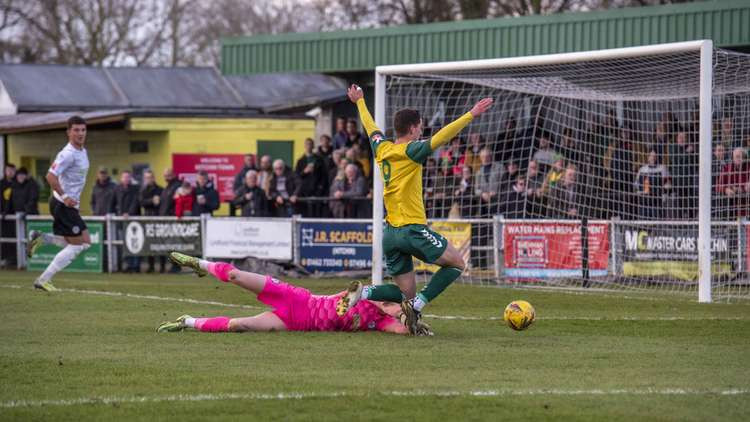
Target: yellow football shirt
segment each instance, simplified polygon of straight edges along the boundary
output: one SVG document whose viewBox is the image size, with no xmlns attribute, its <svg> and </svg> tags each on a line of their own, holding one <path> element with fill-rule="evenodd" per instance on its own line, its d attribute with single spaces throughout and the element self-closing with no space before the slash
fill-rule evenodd
<svg viewBox="0 0 750 422">
<path fill-rule="evenodd" d="M 383 134 L 375 124 L 365 104 L 364 99 L 360 99 L 357 104 L 361 120 L 369 137 L 375 160 L 380 169 L 384 184 L 384 202 L 387 214 L 385 219 L 391 226 L 398 227 L 411 224 L 427 224 L 423 199 L 422 180 L 422 168 L 424 163 L 433 151 L 446 143 L 471 122 L 473 117 L 471 113 L 467 113 L 442 129 L 430 139 L 397 144 L 385 138 Z"/>
</svg>

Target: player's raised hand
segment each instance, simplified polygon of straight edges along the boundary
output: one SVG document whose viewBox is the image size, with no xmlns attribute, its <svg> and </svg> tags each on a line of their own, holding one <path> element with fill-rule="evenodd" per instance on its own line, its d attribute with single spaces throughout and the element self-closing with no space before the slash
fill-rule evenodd
<svg viewBox="0 0 750 422">
<path fill-rule="evenodd" d="M 348 89 L 347 94 L 351 102 L 355 103 L 360 99 L 364 97 L 363 91 L 362 90 L 358 85 L 354 84 L 352 84 Z"/>
<path fill-rule="evenodd" d="M 492 105 L 494 101 L 492 98 L 484 98 L 474 105 L 474 106 L 470 111 L 473 117 L 477 117 L 489 109 Z"/>
</svg>

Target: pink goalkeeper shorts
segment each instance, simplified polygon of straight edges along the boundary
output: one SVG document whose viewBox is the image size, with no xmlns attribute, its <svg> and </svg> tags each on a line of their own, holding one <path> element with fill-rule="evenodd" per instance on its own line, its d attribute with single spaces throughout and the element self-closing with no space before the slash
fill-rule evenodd
<svg viewBox="0 0 750 422">
<path fill-rule="evenodd" d="M 273 308 L 273 313 L 278 316 L 290 331 L 306 330 L 309 325 L 310 315 L 308 304 L 311 294 L 309 290 L 291 285 L 273 278 L 267 274 L 263 291 L 256 297 L 259 301 Z"/>
</svg>

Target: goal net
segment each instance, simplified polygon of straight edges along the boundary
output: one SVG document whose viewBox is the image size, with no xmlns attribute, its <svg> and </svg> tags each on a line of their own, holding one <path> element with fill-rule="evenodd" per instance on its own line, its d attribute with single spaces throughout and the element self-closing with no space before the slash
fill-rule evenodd
<svg viewBox="0 0 750 422">
<path fill-rule="evenodd" d="M 390 120 L 394 112 L 405 107 L 421 111 L 427 137 L 469 110 L 481 97 L 494 97 L 495 105 L 426 161 L 423 170 L 424 198 L 429 221 L 463 253 L 468 267 L 461 279 L 467 283 L 623 290 L 674 293 L 697 298 L 699 286 L 699 226 L 703 222 L 710 255 L 704 262 L 714 299 L 747 298 L 750 290 L 746 272 L 748 253 L 746 216 L 750 213 L 750 55 L 715 49 L 709 50 L 713 83 L 704 86 L 706 144 L 701 144 L 701 42 L 525 58 L 378 67 L 376 118 L 391 137 Z M 700 168 L 710 171 L 708 211 L 699 219 Z M 435 269 L 416 262 L 422 278 Z"/>
</svg>

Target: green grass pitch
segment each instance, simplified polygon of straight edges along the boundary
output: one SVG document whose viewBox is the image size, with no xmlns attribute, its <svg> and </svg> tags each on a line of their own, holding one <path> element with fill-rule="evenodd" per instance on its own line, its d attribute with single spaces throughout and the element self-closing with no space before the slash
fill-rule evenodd
<svg viewBox="0 0 750 422">
<path fill-rule="evenodd" d="M 630 294 L 586 294 L 454 285 L 427 309 L 436 337 L 415 338 L 376 333 L 292 333 L 208 334 L 195 332 L 155 334 L 157 323 L 183 314 L 243 316 L 261 312 L 263 305 L 238 287 L 188 275 L 58 275 L 55 285 L 68 290 L 50 295 L 30 288 L 35 273 L 0 271 L 0 420 L 308 420 L 564 420 L 746 420 L 750 412 L 750 303 L 703 305 L 683 299 L 652 298 Z M 538 321 L 525 332 L 514 332 L 497 320 L 506 304 L 515 298 L 529 300 L 537 309 Z M 347 280 L 302 280 L 297 283 L 320 294 L 343 290 Z M 434 316 L 473 317 L 469 319 L 447 319 Z"/>
</svg>

